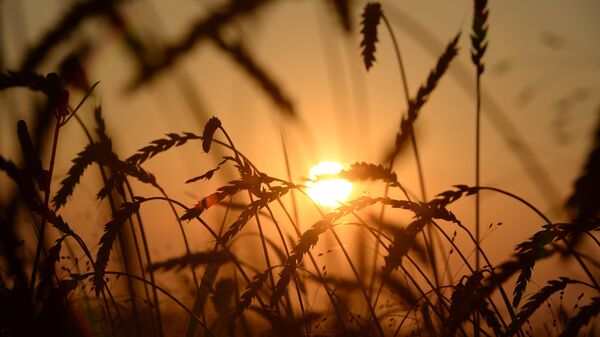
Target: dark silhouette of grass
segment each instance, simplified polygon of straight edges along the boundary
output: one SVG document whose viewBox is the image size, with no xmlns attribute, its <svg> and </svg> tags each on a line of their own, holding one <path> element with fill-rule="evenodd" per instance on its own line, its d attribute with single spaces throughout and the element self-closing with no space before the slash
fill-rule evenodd
<svg viewBox="0 0 600 337">
<path fill-rule="evenodd" d="M 287 157 L 288 178 L 283 180 L 262 171 L 238 149 L 219 118 L 208 118 L 201 136 L 191 132 L 166 134 L 122 160 L 115 152 L 100 108 L 95 109 L 95 134 L 91 133 L 77 113 L 97 85 L 75 85 L 76 90 L 86 90 L 84 98 L 72 109 L 66 76 L 34 74 L 33 70 L 85 20 L 106 15 L 114 25 L 126 30 L 116 2 L 84 1 L 73 8 L 24 59 L 23 71 L 0 74 L 0 90 L 23 87 L 46 94 L 45 129 L 53 130 L 50 154 L 44 153 L 37 127 L 33 138 L 24 120 L 17 123 L 16 132 L 23 160 L 21 165 L 0 156 L 0 168 L 15 184 L 19 193 L 0 212 L 0 255 L 8 267 L 0 275 L 0 331 L 10 336 L 54 335 L 79 337 L 89 333 L 73 318 L 82 307 L 88 311 L 83 320 L 96 331 L 94 335 L 127 336 L 158 336 L 182 334 L 171 330 L 176 321 L 187 320 L 185 335 L 230 336 L 244 335 L 307 336 L 451 336 L 462 335 L 505 336 L 528 336 L 527 324 L 566 289 L 585 289 L 580 298 L 585 304 L 562 317 L 564 324 L 555 331 L 560 336 L 597 333 L 595 326 L 584 328 L 600 314 L 598 258 L 581 250 L 600 247 L 596 232 L 600 227 L 598 199 L 600 168 L 600 126 L 585 166 L 565 207 L 571 212 L 571 223 L 554 222 L 528 201 L 497 187 L 480 185 L 480 123 L 482 91 L 480 85 L 487 42 L 487 1 L 474 0 L 471 59 L 476 70 L 476 176 L 474 186 L 460 185 L 427 199 L 414 128 L 420 111 L 458 56 L 459 33 L 451 39 L 428 77 L 411 99 L 397 41 L 381 3 L 368 3 L 363 11 L 361 52 L 367 71 L 375 66 L 378 24 L 383 20 L 392 37 L 407 99 L 407 113 L 402 117 L 393 152 L 384 163 L 355 162 L 336 176 L 353 181 L 369 181 L 386 186 L 382 195 L 356 197 L 331 210 L 322 209 L 306 196 L 306 186 L 292 181 Z M 210 39 L 254 80 L 285 114 L 297 117 L 290 97 L 241 43 L 230 43 L 221 36 L 221 29 L 235 20 L 253 14 L 274 0 L 230 1 L 196 23 L 181 40 L 158 50 L 156 59 L 144 57 L 145 46 L 133 35 L 126 36 L 142 72 L 133 86 L 141 85 L 168 69 L 202 39 Z M 480 244 L 479 199 L 481 192 L 507 196 L 540 217 L 541 226 L 505 260 L 494 264 Z M 199 184 L 215 181 L 229 167 L 236 176 L 190 206 L 170 197 L 152 172 L 144 168 L 146 161 L 191 143 L 198 143 L 206 154 L 225 153 L 211 169 L 181 181 Z M 89 166 L 98 165 L 102 179 L 97 202 L 109 202 L 111 214 L 97 243 L 85 241 L 79 233 L 87 223 L 68 224 L 58 212 L 80 202 L 73 196 Z M 158 203 L 169 204 L 173 224 L 178 224 L 186 253 L 157 261 L 150 254 L 156 242 L 149 242 L 142 216 L 147 206 Z M 62 128 L 79 122 L 89 141 L 75 157 L 58 190 L 52 190 L 54 164 Z M 410 138 L 421 182 L 421 200 L 413 200 L 393 170 L 393 163 Z M 532 278 L 541 259 L 564 260 L 580 268 L 580 275 L 557 276 L 541 289 L 532 291 Z M 357 226 L 375 245 L 375 259 L 364 274 L 356 266 L 356 256 L 374 253 L 348 244 L 340 233 L 346 226 Z M 168 273 L 189 274 L 194 282 L 188 286 L 193 303 L 178 299 L 180 291 L 163 286 L 162 277 Z M 472 196 L 476 199 L 476 219 L 473 232 L 451 210 L 452 205 Z M 348 1 L 334 0 L 329 4 L 345 32 L 353 31 Z M 212 242 L 192 252 L 185 226 L 201 226 Z M 397 217 L 412 217 L 406 225 L 385 223 L 383 217 L 363 217 L 378 206 Z M 297 204 L 312 206 L 320 218 L 302 232 L 299 222 L 305 219 Z M 320 252 L 322 242 L 332 238 L 341 258 L 333 265 L 323 257 L 332 251 Z M 461 277 L 447 271 L 453 253 L 463 266 Z M 142 195 L 135 194 L 130 178 L 150 188 Z M 29 225 L 36 236 L 21 242 L 19 232 Z M 22 245 L 35 251 L 32 257 L 18 252 Z M 32 221 L 25 221 L 16 214 L 25 211 Z M 177 305 L 177 312 L 163 301 L 168 298 Z M 48 230 L 53 231 L 54 242 L 47 244 Z M 456 243 L 457 235 L 464 235 L 468 240 Z M 283 201 L 294 197 L 292 209 Z M 253 256 L 248 257 L 243 248 L 250 248 Z M 226 210 L 220 219 L 216 209 Z M 68 268 L 62 260 L 72 260 Z M 512 299 L 505 291 L 512 288 Z M 347 268 L 347 275 L 337 269 Z"/>
</svg>

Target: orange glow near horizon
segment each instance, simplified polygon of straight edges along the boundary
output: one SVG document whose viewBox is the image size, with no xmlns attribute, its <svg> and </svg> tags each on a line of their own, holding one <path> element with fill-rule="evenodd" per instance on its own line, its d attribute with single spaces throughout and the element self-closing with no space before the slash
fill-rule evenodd
<svg viewBox="0 0 600 337">
<path fill-rule="evenodd" d="M 332 208 L 333 207 L 338 206 L 348 198 L 352 190 L 352 185 L 348 180 L 340 178 L 326 178 L 320 179 L 318 176 L 338 174 L 343 170 L 343 166 L 339 163 L 331 161 L 323 161 L 314 166 L 310 170 L 309 175 L 310 181 L 306 182 L 308 187 L 307 192 L 311 199 L 323 206 Z"/>
</svg>

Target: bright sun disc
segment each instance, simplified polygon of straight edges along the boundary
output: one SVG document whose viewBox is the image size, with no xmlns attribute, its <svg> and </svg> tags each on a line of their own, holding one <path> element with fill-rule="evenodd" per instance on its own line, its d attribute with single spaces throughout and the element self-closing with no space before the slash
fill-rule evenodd
<svg viewBox="0 0 600 337">
<path fill-rule="evenodd" d="M 307 182 L 307 192 L 310 198 L 316 202 L 326 207 L 333 207 L 338 206 L 347 199 L 351 192 L 352 188 L 352 184 L 347 180 L 339 178 L 325 178 L 319 179 L 319 176 L 337 174 L 343 170 L 343 166 L 337 162 L 325 161 L 318 164 L 312 167 L 309 174 L 310 181 Z"/>
</svg>

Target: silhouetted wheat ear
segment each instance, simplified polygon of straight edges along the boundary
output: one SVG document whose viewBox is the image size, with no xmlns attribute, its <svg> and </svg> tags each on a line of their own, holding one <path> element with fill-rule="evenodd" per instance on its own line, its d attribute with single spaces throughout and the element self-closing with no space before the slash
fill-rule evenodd
<svg viewBox="0 0 600 337">
<path fill-rule="evenodd" d="M 266 272 L 256 274 L 253 278 L 251 282 L 247 284 L 245 292 L 241 296 L 240 300 L 235 307 L 231 315 L 232 319 L 234 320 L 241 316 L 244 311 L 249 307 L 253 299 L 258 296 L 258 293 L 267 279 L 269 274 L 267 270 Z"/>
<path fill-rule="evenodd" d="M 89 144 L 80 152 L 77 155 L 72 161 L 73 164 L 69 170 L 67 175 L 61 182 L 61 187 L 56 193 L 52 200 L 55 211 L 59 209 L 66 204 L 68 197 L 72 195 L 75 187 L 79 182 L 85 171 L 88 166 L 94 163 L 104 164 L 107 158 L 107 154 L 105 151 L 105 147 L 100 143 L 93 142 Z"/>
<path fill-rule="evenodd" d="M 155 176 L 138 165 L 125 161 L 120 160 L 112 150 L 112 148 L 109 143 L 103 142 L 99 144 L 104 147 L 104 151 L 108 156 L 106 163 L 111 169 L 113 175 L 108 179 L 97 195 L 97 199 L 102 199 L 108 196 L 115 188 L 119 194 L 124 195 L 124 191 L 123 186 L 127 177 L 130 176 L 135 178 L 142 183 L 149 184 L 156 188 L 160 189 L 155 177 Z"/>
<path fill-rule="evenodd" d="M 388 278 L 394 269 L 401 265 L 403 258 L 409 251 L 416 238 L 417 228 L 423 228 L 428 220 L 424 219 L 417 219 L 411 223 L 412 226 L 410 231 L 407 229 L 399 228 L 393 231 L 393 242 L 387 247 L 385 247 L 389 254 L 384 257 L 384 266 L 382 270 L 383 279 Z"/>
<path fill-rule="evenodd" d="M 166 134 L 168 138 L 166 139 L 164 138 L 151 141 L 151 145 L 146 146 L 140 149 L 134 154 L 127 159 L 126 162 L 138 166 L 158 154 L 166 151 L 173 147 L 177 147 L 186 144 L 188 140 L 202 139 L 202 137 L 189 132 L 187 132 L 182 135 L 171 133 Z"/>
<path fill-rule="evenodd" d="M 204 128 L 202 139 L 202 146 L 203 150 L 207 153 L 209 152 L 211 147 L 212 141 L 214 134 L 217 129 L 217 128 L 221 127 L 221 123 L 219 119 L 216 117 L 211 117 L 207 123 L 206 124 Z"/>
<path fill-rule="evenodd" d="M 397 136 L 396 141 L 396 147 L 399 148 L 405 141 L 409 139 L 415 122 L 418 116 L 420 110 L 427 100 L 448 68 L 451 62 L 457 54 L 458 52 L 457 44 L 460 37 L 460 31 L 450 42 L 447 46 L 444 52 L 439 58 L 435 67 L 430 73 L 425 83 L 420 86 L 415 97 L 410 100 L 406 116 L 401 119 L 400 132 Z"/>
<path fill-rule="evenodd" d="M 473 62 L 476 66 L 478 75 L 481 75 L 484 71 L 484 64 L 482 61 L 484 55 L 487 48 L 487 43 L 486 39 L 488 27 L 487 24 L 488 13 L 487 4 L 487 0 L 474 0 L 474 14 L 472 26 L 472 33 L 471 38 L 472 46 L 471 57 Z"/>
<path fill-rule="evenodd" d="M 435 202 L 444 207 L 456 201 L 460 198 L 464 196 L 468 196 L 473 195 L 479 190 L 477 187 L 472 187 L 465 185 L 454 185 L 455 190 L 450 190 L 439 193 L 434 200 L 440 200 Z"/>
<path fill-rule="evenodd" d="M 148 271 L 162 270 L 167 271 L 175 268 L 178 271 L 187 266 L 195 266 L 213 263 L 222 264 L 232 260 L 230 254 L 224 251 L 210 251 L 208 252 L 199 252 L 169 259 L 159 262 L 155 262 L 147 266 Z"/>
<path fill-rule="evenodd" d="M 594 297 L 589 305 L 583 306 L 579 309 L 578 313 L 569 320 L 565 329 L 558 337 L 562 337 L 577 336 L 582 327 L 586 326 L 590 321 L 600 313 L 600 297 Z"/>
<path fill-rule="evenodd" d="M 464 194 L 471 192 L 470 188 L 464 186 L 462 190 L 456 191 L 448 191 L 441 194 L 438 198 L 434 199 L 427 203 L 418 203 L 405 200 L 396 200 L 388 198 L 380 198 L 381 203 L 385 205 L 389 205 L 393 208 L 398 208 L 410 210 L 414 213 L 416 219 L 409 224 L 406 229 L 397 228 L 392 231 L 393 236 L 393 240 L 389 247 L 385 247 L 388 251 L 388 255 L 384 257 L 385 263 L 382 272 L 383 276 L 386 277 L 401 264 L 403 258 L 409 251 L 414 246 L 417 234 L 423 230 L 424 226 L 433 219 L 439 219 L 460 224 L 460 222 L 453 213 L 445 208 L 449 203 L 457 199 Z"/>
<path fill-rule="evenodd" d="M 544 229 L 536 233 L 528 240 L 519 244 L 516 248 L 521 264 L 520 273 L 517 280 L 513 294 L 513 299 L 512 303 L 515 308 L 518 307 L 523 294 L 526 289 L 527 285 L 531 278 L 533 269 L 537 260 L 549 255 L 550 253 L 545 247 L 556 239 L 558 233 L 556 228 L 550 224 L 543 226 Z"/>
<path fill-rule="evenodd" d="M 63 216 L 57 215 L 54 211 L 50 210 L 47 210 L 47 221 L 51 224 L 57 229 L 61 232 L 67 235 L 73 235 L 74 233 L 70 226 L 66 223 L 62 217 Z"/>
<path fill-rule="evenodd" d="M 95 265 L 94 286 L 97 297 L 104 286 L 104 273 L 109 260 L 110 252 L 120 230 L 129 217 L 139 210 L 139 203 L 123 203 L 119 209 L 114 212 L 111 220 L 104 225 L 104 233 L 99 242 L 99 247 L 96 258 Z"/>
<path fill-rule="evenodd" d="M 361 32 L 363 38 L 360 44 L 362 51 L 363 60 L 367 71 L 371 68 L 375 59 L 376 43 L 378 42 L 377 31 L 377 27 L 383 14 L 379 3 L 368 3 L 365 7 L 362 16 L 361 27 L 362 25 Z"/>
<path fill-rule="evenodd" d="M 220 162 L 218 164 L 216 168 L 212 169 L 201 175 L 193 178 L 188 179 L 185 183 L 191 183 L 203 179 L 210 180 L 214 174 L 216 172 L 220 169 L 222 165 L 231 160 L 235 161 L 233 158 L 229 157 L 224 157 L 224 159 Z"/>
<path fill-rule="evenodd" d="M 285 292 L 285 290 L 295 272 L 298 265 L 302 262 L 304 254 L 305 254 L 313 247 L 317 244 L 320 235 L 326 231 L 331 226 L 331 222 L 323 220 L 316 223 L 309 229 L 303 233 L 299 241 L 293 249 L 292 253 L 285 263 L 284 268 L 279 274 L 280 278 L 277 283 L 271 297 L 271 305 L 273 306 L 278 302 Z"/>
<path fill-rule="evenodd" d="M 218 239 L 223 244 L 227 242 L 242 230 L 251 217 L 258 213 L 262 208 L 266 207 L 270 203 L 282 197 L 290 191 L 290 187 L 286 186 L 272 186 L 269 191 L 262 191 L 258 194 L 257 191 L 252 191 L 252 187 L 249 190 L 260 198 L 253 201 L 244 209 L 235 222 L 231 224 L 229 229 Z"/>
<path fill-rule="evenodd" d="M 368 180 L 380 180 L 389 183 L 394 186 L 398 184 L 397 177 L 395 173 L 382 165 L 378 165 L 370 163 L 364 162 L 357 162 L 352 164 L 351 164 L 350 168 L 339 173 L 340 177 L 353 181 Z"/>
<path fill-rule="evenodd" d="M 300 239 L 293 249 L 291 254 L 284 264 L 284 268 L 279 274 L 280 278 L 277 283 L 271 297 L 271 304 L 272 306 L 279 301 L 282 296 L 298 266 L 302 261 L 305 254 L 317 244 L 320 235 L 330 228 L 333 223 L 346 215 L 359 210 L 363 208 L 377 203 L 380 199 L 365 197 L 361 197 L 350 201 L 346 204 L 339 207 L 333 212 L 325 215 L 324 219 L 317 222 L 309 229 L 303 233 Z"/>
<path fill-rule="evenodd" d="M 536 312 L 538 308 L 548 300 L 550 296 L 560 291 L 564 290 L 567 285 L 575 282 L 570 279 L 565 277 L 560 277 L 559 280 L 553 280 L 549 281 L 547 286 L 543 287 L 540 291 L 534 294 L 530 297 L 529 301 L 524 304 L 522 310 L 517 315 L 516 319 L 509 325 L 506 337 L 509 337 L 516 333 L 532 314 Z"/>
<path fill-rule="evenodd" d="M 529 256 L 525 256 L 522 260 L 522 266 L 514 289 L 513 294 L 513 299 L 512 303 L 513 307 L 517 308 L 518 307 L 523 294 L 525 291 L 528 283 L 531 279 L 533 269 L 536 261 L 535 257 Z"/>
<path fill-rule="evenodd" d="M 486 321 L 487 325 L 493 330 L 495 336 L 502 336 L 504 332 L 503 333 L 502 327 L 495 312 L 490 309 L 488 302 L 484 300 L 480 306 L 479 311 Z"/>
</svg>

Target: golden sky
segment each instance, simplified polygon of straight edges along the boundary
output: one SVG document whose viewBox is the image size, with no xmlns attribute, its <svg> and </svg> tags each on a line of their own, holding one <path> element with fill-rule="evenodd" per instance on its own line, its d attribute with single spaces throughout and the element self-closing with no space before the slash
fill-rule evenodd
<svg viewBox="0 0 600 337">
<path fill-rule="evenodd" d="M 92 123 L 91 106 L 101 103 L 119 154 L 125 157 L 167 132 L 202 131 L 203 123 L 212 115 L 219 117 L 240 150 L 266 172 L 284 178 L 286 173 L 280 133 L 284 132 L 294 181 L 301 181 L 312 165 L 322 160 L 381 162 L 397 131 L 401 117 L 406 109 L 398 69 L 388 33 L 380 26 L 376 65 L 367 74 L 360 58 L 358 23 L 365 1 L 353 3 L 354 33 L 344 36 L 331 9 L 320 1 L 276 1 L 226 30 L 228 36 L 242 39 L 256 58 L 293 98 L 300 122 L 282 118 L 275 107 L 245 74 L 211 42 L 203 43 L 177 62 L 173 71 L 165 73 L 131 94 L 124 91 L 136 71 L 119 37 L 101 19 L 83 26 L 64 46 L 87 40 L 96 47 L 87 63 L 90 81 L 101 81 L 91 102 L 81 113 L 83 119 Z M 547 210 L 564 201 L 588 151 L 590 134 L 597 122 L 600 61 L 600 27 L 597 20 L 600 10 L 599 1 L 514 1 L 490 1 L 489 45 L 485 60 L 483 113 L 506 116 L 512 131 L 485 116 L 482 128 L 482 184 L 498 186 L 513 191 Z M 416 130 L 422 157 L 427 191 L 430 197 L 457 184 L 473 184 L 475 102 L 473 98 L 474 74 L 469 55 L 469 37 L 472 6 L 470 1 L 384 1 L 381 6 L 394 27 L 406 68 L 410 94 L 414 94 L 451 38 L 462 30 L 459 56 L 420 114 Z M 17 67 L 24 52 L 69 9 L 66 2 L 4 0 L 0 2 L 4 69 Z M 131 29 L 159 47 L 181 36 L 198 17 L 221 5 L 223 1 L 132 1 L 124 12 Z M 189 201 L 209 193 L 214 186 L 182 185 L 185 180 L 213 167 L 214 161 L 193 144 L 184 152 L 169 154 L 147 164 L 156 175 L 171 184 L 175 195 Z M 14 126 L 19 118 L 27 118 L 25 105 L 15 105 L 20 94 L 2 93 L 0 153 L 15 158 Z M 558 192 L 554 199 L 534 184 L 522 161 L 508 145 L 515 134 L 531 149 Z M 70 166 L 70 160 L 84 145 L 83 133 L 73 125 L 64 131 L 56 169 L 57 178 L 62 178 Z M 483 200 L 483 222 L 520 222 L 508 202 Z M 401 181 L 414 191 L 418 188 L 413 155 L 407 152 L 395 165 Z M 94 184 L 82 186 L 89 199 L 93 201 Z M 196 99 L 193 110 L 186 101 L 185 90 Z M 56 71 L 51 61 L 39 70 L 43 72 Z M 56 59 L 65 53 L 61 48 L 53 55 Z"/>
</svg>

